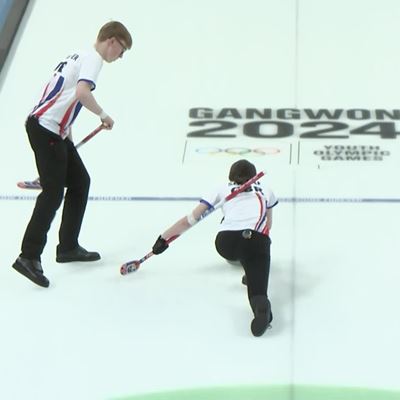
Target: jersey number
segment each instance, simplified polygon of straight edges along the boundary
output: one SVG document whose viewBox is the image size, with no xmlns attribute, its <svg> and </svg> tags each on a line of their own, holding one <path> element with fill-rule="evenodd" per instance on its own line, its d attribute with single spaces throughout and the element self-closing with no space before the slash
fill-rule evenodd
<svg viewBox="0 0 400 400">
<path fill-rule="evenodd" d="M 59 72 L 60 73 L 61 73 L 63 69 L 67 63 L 68 62 L 60 62 L 55 69 L 55 71 Z"/>
</svg>

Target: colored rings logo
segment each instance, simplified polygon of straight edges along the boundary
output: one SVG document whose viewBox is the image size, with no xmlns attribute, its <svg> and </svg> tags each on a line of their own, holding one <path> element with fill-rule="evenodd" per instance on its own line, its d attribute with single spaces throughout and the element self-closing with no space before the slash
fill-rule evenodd
<svg viewBox="0 0 400 400">
<path fill-rule="evenodd" d="M 224 154 L 236 156 L 245 155 L 256 155 L 261 156 L 274 155 L 279 154 L 281 150 L 275 147 L 261 147 L 257 148 L 237 147 L 230 147 L 226 148 L 218 147 L 200 147 L 195 149 L 195 153 L 206 155 L 222 155 Z"/>
</svg>

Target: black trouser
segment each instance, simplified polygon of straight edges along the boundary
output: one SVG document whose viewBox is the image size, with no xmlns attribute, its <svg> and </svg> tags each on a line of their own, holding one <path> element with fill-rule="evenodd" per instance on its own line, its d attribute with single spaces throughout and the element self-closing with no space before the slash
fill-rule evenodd
<svg viewBox="0 0 400 400">
<path fill-rule="evenodd" d="M 230 261 L 239 261 L 244 268 L 247 279 L 247 288 L 249 300 L 253 297 L 259 295 L 267 296 L 269 274 L 270 268 L 270 238 L 255 231 L 249 230 L 244 231 L 222 231 L 217 234 L 215 241 L 215 245 L 218 252 L 221 256 Z M 251 238 L 245 238 L 243 232 L 251 232 Z"/>
<path fill-rule="evenodd" d="M 30 259 L 39 260 L 47 240 L 47 233 L 58 209 L 62 202 L 64 194 L 64 187 L 67 187 L 64 203 L 61 225 L 59 231 L 59 251 L 68 251 L 78 246 L 78 238 L 86 207 L 90 183 L 90 177 L 73 143 L 68 139 L 62 140 L 61 137 L 42 127 L 35 118 L 29 117 L 26 124 L 26 129 L 30 143 L 35 155 L 36 164 L 39 174 L 42 190 L 36 201 L 34 210 L 23 239 L 21 250 L 21 256 Z"/>
</svg>

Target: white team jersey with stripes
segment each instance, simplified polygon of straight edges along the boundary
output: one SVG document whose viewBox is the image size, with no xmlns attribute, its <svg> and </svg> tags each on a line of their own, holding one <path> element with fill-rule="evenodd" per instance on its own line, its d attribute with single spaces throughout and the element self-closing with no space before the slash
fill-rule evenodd
<svg viewBox="0 0 400 400">
<path fill-rule="evenodd" d="M 240 193 L 235 197 L 223 205 L 222 210 L 224 217 L 220 224 L 219 231 L 251 229 L 259 232 L 268 235 L 267 220 L 266 211 L 279 203 L 271 189 L 262 187 L 258 181 L 250 187 L 247 191 Z M 230 183 L 219 188 L 212 193 L 203 197 L 200 201 L 210 206 L 214 206 L 241 185 Z"/>
<path fill-rule="evenodd" d="M 70 127 L 79 113 L 82 105 L 76 98 L 76 88 L 79 81 L 86 81 L 90 83 L 93 91 L 96 86 L 96 82 L 103 63 L 103 60 L 94 47 L 88 50 L 78 52 L 70 55 L 57 65 L 51 78 L 42 92 L 40 99 L 30 114 L 34 116 L 38 119 L 40 125 L 64 138 L 68 133 Z"/>
</svg>

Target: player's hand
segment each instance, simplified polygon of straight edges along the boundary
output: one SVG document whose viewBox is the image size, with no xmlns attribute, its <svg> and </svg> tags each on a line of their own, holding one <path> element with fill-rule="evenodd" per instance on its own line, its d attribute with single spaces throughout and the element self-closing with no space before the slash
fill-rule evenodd
<svg viewBox="0 0 400 400">
<path fill-rule="evenodd" d="M 105 128 L 105 129 L 110 130 L 112 129 L 114 124 L 114 120 L 109 116 L 108 115 L 104 118 L 101 118 L 102 123 Z"/>
<path fill-rule="evenodd" d="M 157 239 L 152 248 L 152 250 L 153 254 L 157 255 L 160 254 L 166 250 L 169 246 L 165 239 L 160 235 Z"/>
</svg>

